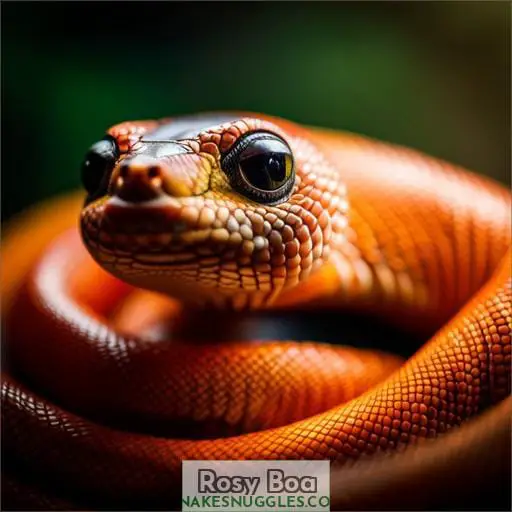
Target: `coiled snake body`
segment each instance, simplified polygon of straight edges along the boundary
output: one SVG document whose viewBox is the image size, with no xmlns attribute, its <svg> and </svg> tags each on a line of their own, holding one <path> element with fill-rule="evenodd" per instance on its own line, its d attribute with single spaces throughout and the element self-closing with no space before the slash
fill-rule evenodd
<svg viewBox="0 0 512 512">
<path fill-rule="evenodd" d="M 180 491 L 182 459 L 331 459 L 333 508 L 444 507 L 453 502 L 467 506 L 482 493 L 495 492 L 507 480 L 510 409 L 510 192 L 493 182 L 418 153 L 353 135 L 305 127 L 267 116 L 234 113 L 119 124 L 88 152 L 82 172 L 88 196 L 74 194 L 43 205 L 12 224 L 4 238 L 2 304 L 6 343 L 2 390 L 4 508 L 173 508 Z M 407 362 L 384 352 L 391 341 L 382 331 L 377 352 L 343 346 L 344 334 L 341 327 L 336 345 L 298 340 L 251 340 L 240 326 L 253 310 L 285 315 L 286 311 L 315 311 L 336 309 L 350 317 L 376 319 L 426 341 Z M 76 225 L 80 207 L 81 241 Z"/>
</svg>

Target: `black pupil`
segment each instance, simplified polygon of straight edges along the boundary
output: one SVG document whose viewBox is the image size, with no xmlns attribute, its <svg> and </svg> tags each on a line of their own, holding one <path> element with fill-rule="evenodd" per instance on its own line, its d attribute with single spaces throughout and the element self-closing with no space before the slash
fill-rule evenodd
<svg viewBox="0 0 512 512">
<path fill-rule="evenodd" d="M 105 175 L 107 171 L 111 171 L 118 155 L 115 140 L 110 138 L 106 138 L 92 145 L 86 155 L 82 167 L 82 181 L 85 188 L 90 195 L 98 192 L 104 180 Z"/>
<path fill-rule="evenodd" d="M 284 184 L 287 178 L 287 158 L 288 152 L 286 147 L 278 141 L 268 140 L 262 140 L 260 141 L 255 141 L 242 151 L 239 157 L 239 163 L 240 169 L 247 182 L 256 188 L 267 191 L 276 190 Z"/>
</svg>

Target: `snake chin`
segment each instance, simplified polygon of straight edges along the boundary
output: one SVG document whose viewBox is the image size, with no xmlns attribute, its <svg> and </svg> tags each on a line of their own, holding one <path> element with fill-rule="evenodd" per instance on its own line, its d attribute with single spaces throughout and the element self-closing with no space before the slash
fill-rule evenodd
<svg viewBox="0 0 512 512">
<path fill-rule="evenodd" d="M 224 208 L 229 216 L 220 218 L 222 207 L 215 208 L 203 198 L 167 198 L 133 205 L 112 196 L 85 206 L 81 218 L 81 234 L 86 247 L 93 258 L 106 270 L 118 278 L 134 286 L 170 295 L 183 301 L 224 307 L 236 304 L 236 308 L 256 308 L 268 302 L 282 286 L 288 272 L 271 264 L 282 265 L 285 261 L 285 242 L 294 240 L 294 231 L 275 214 L 275 225 L 283 230 L 281 237 L 276 230 L 269 236 L 271 228 L 260 221 L 261 234 L 233 209 Z M 299 242 L 292 242 L 287 249 L 290 254 L 294 251 L 295 259 L 290 258 L 291 263 L 300 261 Z M 298 265 L 293 276 L 297 277 L 300 270 Z M 289 214 L 279 212 L 283 217 Z"/>
</svg>

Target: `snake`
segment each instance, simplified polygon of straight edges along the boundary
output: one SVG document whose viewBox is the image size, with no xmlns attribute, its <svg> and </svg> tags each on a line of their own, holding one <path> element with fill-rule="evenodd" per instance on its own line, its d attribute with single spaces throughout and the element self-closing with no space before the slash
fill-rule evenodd
<svg viewBox="0 0 512 512">
<path fill-rule="evenodd" d="M 4 230 L 2 256 L 2 318 L 5 342 L 2 374 L 3 508 L 43 510 L 74 509 L 172 509 L 180 504 L 182 460 L 330 460 L 332 510 L 455 507 L 509 505 L 511 313 L 510 190 L 492 180 L 418 151 L 352 133 L 302 125 L 274 116 L 243 112 L 209 112 L 181 117 L 123 122 L 112 127 L 86 153 L 81 170 L 84 189 L 39 203 L 10 222 Z M 301 322 L 317 330 L 328 323 L 334 327 L 329 340 L 313 339 L 301 328 L 293 337 L 277 336 L 272 327 Z M 345 329 L 345 320 L 364 330 L 354 342 Z M 411 352 L 404 356 L 388 349 L 404 345 Z M 362 343 L 369 332 L 375 338 L 372 347 Z M 271 325 L 270 334 L 260 335 L 262 325 Z"/>
</svg>

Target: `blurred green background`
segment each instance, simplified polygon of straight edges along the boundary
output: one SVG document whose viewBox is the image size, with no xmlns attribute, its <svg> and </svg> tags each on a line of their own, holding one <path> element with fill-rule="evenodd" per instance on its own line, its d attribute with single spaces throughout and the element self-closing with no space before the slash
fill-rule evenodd
<svg viewBox="0 0 512 512">
<path fill-rule="evenodd" d="M 410 146 L 463 165 L 506 183 L 510 181 L 510 2 L 449 2 L 207 3 L 136 2 L 6 3 L 2 4 L 2 114 L 2 211 L 4 220 L 37 200 L 79 186 L 79 166 L 87 147 L 101 137 L 108 126 L 127 119 L 163 117 L 204 110 L 242 109 L 267 112 L 300 122 L 353 131 Z"/>
</svg>

